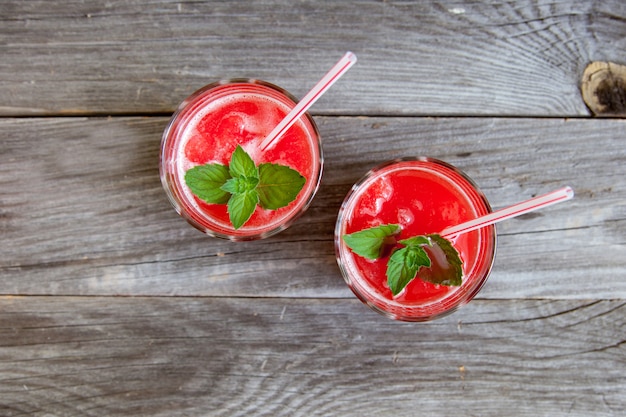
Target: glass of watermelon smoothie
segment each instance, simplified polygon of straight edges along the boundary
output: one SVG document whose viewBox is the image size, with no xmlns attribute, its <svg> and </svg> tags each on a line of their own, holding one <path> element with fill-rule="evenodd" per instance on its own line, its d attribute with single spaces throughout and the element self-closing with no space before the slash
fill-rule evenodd
<svg viewBox="0 0 626 417">
<path fill-rule="evenodd" d="M 260 143 L 297 103 L 296 99 L 284 89 L 263 81 L 248 79 L 232 79 L 207 85 L 190 96 L 177 109 L 164 132 L 161 145 L 160 175 L 164 189 L 176 211 L 192 225 L 208 235 L 238 241 L 266 238 L 286 228 L 306 210 L 318 188 L 322 173 L 323 157 L 319 132 L 312 117 L 306 113 L 271 147 L 262 152 L 259 147 Z M 244 149 L 257 165 L 267 163 L 283 165 L 297 171 L 304 179 L 304 184 L 293 201 L 286 206 L 275 209 L 266 209 L 257 205 L 246 224 L 236 229 L 230 221 L 226 204 L 210 204 L 197 197 L 186 184 L 185 175 L 188 170 L 199 165 L 214 163 L 228 165 L 231 157 L 238 146 Z"/>
<path fill-rule="evenodd" d="M 392 224 L 400 226 L 398 240 L 418 235 L 438 234 L 448 226 L 455 225 L 491 212 L 489 202 L 470 178 L 458 169 L 444 162 L 435 159 L 422 157 L 401 159 L 388 162 L 373 169 L 354 185 L 341 206 L 335 229 L 335 243 L 336 257 L 345 281 L 358 298 L 375 310 L 394 319 L 406 321 L 427 321 L 449 314 L 472 299 L 486 282 L 494 260 L 496 247 L 496 233 L 493 225 L 459 235 L 452 239 L 451 243 L 462 261 L 462 284 L 455 286 L 436 284 L 428 280 L 428 275 L 445 268 L 446 260 L 425 246 L 426 251 L 431 259 L 430 268 L 420 267 L 416 277 L 394 296 L 389 287 L 386 274 L 391 252 L 382 252 L 378 259 L 368 259 L 356 254 L 346 244 L 343 237 L 347 234 L 382 225 Z"/>
</svg>

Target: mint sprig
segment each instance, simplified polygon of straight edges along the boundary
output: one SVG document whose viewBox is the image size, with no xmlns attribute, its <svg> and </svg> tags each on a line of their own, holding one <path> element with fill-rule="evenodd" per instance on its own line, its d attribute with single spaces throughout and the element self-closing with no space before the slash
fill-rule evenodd
<svg viewBox="0 0 626 417">
<path fill-rule="evenodd" d="M 252 159 L 239 144 L 232 155 L 228 166 L 216 163 L 202 165 L 192 168 L 185 173 L 185 181 L 192 193 L 202 200 L 210 204 L 227 204 L 227 209 L 231 223 L 236 230 L 242 227 L 250 218 L 259 204 L 263 209 L 275 210 L 286 206 L 295 200 L 307 180 L 299 172 L 287 166 L 270 163 L 266 163 L 256 166 Z"/>
<path fill-rule="evenodd" d="M 417 277 L 420 269 L 425 268 L 425 272 L 419 278 L 431 283 L 449 286 L 460 286 L 462 282 L 462 261 L 457 251 L 448 240 L 437 234 L 419 235 L 396 241 L 396 237 L 400 232 L 400 225 L 390 224 L 366 229 L 343 236 L 344 243 L 356 254 L 369 259 L 381 259 L 385 257 L 387 252 L 392 252 L 388 260 L 386 273 L 388 285 L 394 297 L 398 295 L 409 283 Z M 423 247 L 429 246 L 431 253 L 442 253 L 446 260 L 446 265 L 440 265 L 441 268 L 431 269 L 432 261 L 428 253 Z M 394 246 L 389 251 L 389 245 Z"/>
<path fill-rule="evenodd" d="M 394 296 L 398 294 L 416 277 L 417 273 L 422 266 L 427 268 L 431 266 L 431 261 L 428 255 L 422 246 L 426 245 L 431 246 L 430 240 L 424 236 L 420 236 L 398 242 L 406 245 L 406 246 L 393 252 L 388 262 L 386 274 L 387 274 L 389 288 Z"/>
</svg>

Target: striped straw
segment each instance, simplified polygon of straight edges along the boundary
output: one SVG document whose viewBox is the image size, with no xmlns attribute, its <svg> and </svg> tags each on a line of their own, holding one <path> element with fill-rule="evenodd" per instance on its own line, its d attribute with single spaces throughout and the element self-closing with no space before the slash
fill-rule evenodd
<svg viewBox="0 0 626 417">
<path fill-rule="evenodd" d="M 449 238 L 474 230 L 536 210 L 571 199 L 574 195 L 573 189 L 568 186 L 551 192 L 502 209 L 495 211 L 491 213 L 455 226 L 448 227 L 439 234 L 445 238 Z"/>
<path fill-rule="evenodd" d="M 270 147 L 319 99 L 321 95 L 331 87 L 350 67 L 356 63 L 357 59 L 356 55 L 351 52 L 347 52 L 335 65 L 313 88 L 287 115 L 270 133 L 260 144 L 260 149 L 263 151 Z"/>
</svg>

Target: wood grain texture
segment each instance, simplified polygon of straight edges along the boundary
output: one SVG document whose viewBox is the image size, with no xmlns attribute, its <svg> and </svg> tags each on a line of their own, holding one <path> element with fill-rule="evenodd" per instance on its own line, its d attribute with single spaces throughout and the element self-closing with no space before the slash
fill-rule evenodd
<svg viewBox="0 0 626 417">
<path fill-rule="evenodd" d="M 545 1 L 284 1 L 66 0 L 2 0 L 0 8 L 0 417 L 120 416 L 452 416 L 623 416 L 626 405 L 626 119 L 591 119 L 579 92 L 583 70 L 592 60 L 626 64 L 626 4 L 623 0 Z M 333 230 L 340 204 L 353 183 L 378 162 L 415 154 L 439 158 L 458 166 L 475 180 L 496 209 L 567 184 L 577 191 L 573 201 L 500 224 L 494 272 L 477 299 L 452 316 L 425 324 L 394 322 L 372 311 L 355 298 L 343 282 L 334 257 Z M 250 77 L 268 80 L 301 97 L 347 49 L 355 52 L 360 60 L 312 109 L 324 140 L 325 164 L 322 185 L 309 210 L 291 228 L 265 241 L 236 243 L 209 238 L 188 225 L 170 206 L 160 184 L 158 168 L 160 138 L 173 109 L 195 89 L 221 78 Z"/>
<path fill-rule="evenodd" d="M 465 307 L 463 315 L 451 316 L 436 322 L 420 325 L 388 321 L 354 300 L 199 298 L 162 298 L 0 297 L 0 414 L 7 417 L 28 416 L 252 416 L 414 416 L 417 409 L 421 415 L 543 416 L 619 416 L 626 407 L 625 305 L 623 301 L 541 300 L 477 301 Z"/>
<path fill-rule="evenodd" d="M 309 210 L 291 228 L 272 238 L 257 242 L 233 243 L 207 237 L 181 219 L 167 201 L 158 176 L 159 140 L 168 118 L 76 118 L 0 119 L 0 202 L 0 229 L 4 240 L 0 252 L 1 294 L 33 295 L 183 295 L 303 297 L 352 297 L 342 280 L 334 258 L 333 229 L 340 204 L 353 183 L 375 165 L 396 157 L 423 155 L 439 158 L 459 166 L 479 184 L 494 207 L 501 207 L 570 184 L 578 193 L 572 202 L 500 224 L 497 260 L 492 275 L 480 298 L 525 298 L 626 299 L 626 283 L 622 277 L 626 268 L 626 145 L 626 120 L 544 119 L 318 117 L 325 155 L 325 171 L 320 190 Z"/>
<path fill-rule="evenodd" d="M 505 3 L 489 0 L 467 3 L 430 1 L 426 2 L 365 1 L 353 2 L 313 1 L 266 1 L 244 2 L 159 0 L 89 1 L 69 0 L 65 2 L 6 0 L 0 4 L 0 113 L 6 115 L 56 115 L 168 113 L 195 89 L 216 80 L 238 76 L 260 78 L 280 85 L 301 97 L 347 49 L 358 54 L 360 61 L 315 107 L 316 114 L 387 115 L 495 115 L 585 116 L 589 114 L 580 96 L 579 85 L 583 70 L 589 62 L 599 60 L 623 63 L 626 46 L 626 6 L 622 0 L 589 0 L 577 2 L 527 1 Z"/>
</svg>

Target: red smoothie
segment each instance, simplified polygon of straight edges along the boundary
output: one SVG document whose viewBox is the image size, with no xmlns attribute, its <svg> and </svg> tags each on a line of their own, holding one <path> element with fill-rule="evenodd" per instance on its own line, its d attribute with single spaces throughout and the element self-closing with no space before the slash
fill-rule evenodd
<svg viewBox="0 0 626 417">
<path fill-rule="evenodd" d="M 296 104 L 296 100 L 285 91 L 271 84 L 255 80 L 233 80 L 209 85 L 196 92 L 182 103 L 165 131 L 161 147 L 161 178 L 165 189 L 176 210 L 194 226 L 209 235 L 236 240 L 249 240 L 267 237 L 284 229 L 308 207 L 318 187 L 322 170 L 322 152 L 318 130 L 311 116 L 305 113 L 274 145 L 262 152 L 259 148 L 260 143 Z M 268 210 L 257 206 L 249 220 L 239 229 L 233 228 L 228 216 L 226 204 L 208 204 L 196 197 L 186 185 L 184 178 L 187 171 L 195 166 L 210 163 L 229 164 L 232 153 L 239 144 L 257 164 L 269 162 L 287 166 L 299 172 L 306 180 L 304 187 L 290 204 L 276 210 Z"/>
<path fill-rule="evenodd" d="M 450 312 L 473 298 L 487 279 L 494 259 L 496 243 L 495 227 L 491 226 L 457 236 L 452 242 L 463 262 L 463 282 L 461 286 L 449 286 L 434 284 L 418 278 L 445 265 L 445 258 L 440 262 L 429 247 L 424 247 L 430 255 L 432 264 L 430 268 L 421 268 L 417 276 L 394 298 L 387 284 L 386 270 L 390 252 L 379 259 L 371 260 L 355 254 L 343 243 L 342 236 L 373 227 L 386 224 L 398 224 L 402 228 L 398 240 L 418 235 L 438 233 L 448 226 L 457 224 L 478 217 L 491 211 L 487 200 L 468 177 L 450 165 L 433 159 L 422 158 L 398 160 L 379 166 L 366 175 L 347 196 L 340 211 L 335 233 L 337 259 L 346 282 L 360 299 L 378 311 L 397 319 L 409 321 L 425 321 Z"/>
</svg>

